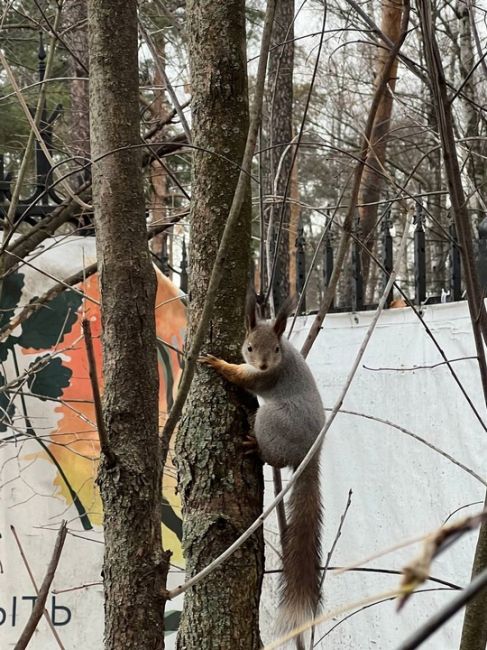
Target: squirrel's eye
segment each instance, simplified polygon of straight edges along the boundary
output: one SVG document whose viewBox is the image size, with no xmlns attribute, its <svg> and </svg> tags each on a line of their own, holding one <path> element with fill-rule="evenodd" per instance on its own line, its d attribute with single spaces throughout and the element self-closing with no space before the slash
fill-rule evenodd
<svg viewBox="0 0 487 650">
<path fill-rule="evenodd" d="M 275 351 L 275 353 L 278 353 L 280 349 L 279 346 L 276 346 Z"/>
<path fill-rule="evenodd" d="M 248 352 L 251 352 L 252 351 L 252 347 L 253 346 L 249 345 L 247 347 Z"/>
</svg>

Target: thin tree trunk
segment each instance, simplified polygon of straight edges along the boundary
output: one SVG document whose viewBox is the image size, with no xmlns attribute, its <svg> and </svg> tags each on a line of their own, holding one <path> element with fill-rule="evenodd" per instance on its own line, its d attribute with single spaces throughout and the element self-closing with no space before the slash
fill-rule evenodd
<svg viewBox="0 0 487 650">
<path fill-rule="evenodd" d="M 467 2 L 458 1 L 456 7 L 459 24 L 459 39 L 460 59 L 459 63 L 462 80 L 464 84 L 463 92 L 465 97 L 463 101 L 463 110 L 465 118 L 463 133 L 466 139 L 465 146 L 468 152 L 467 169 L 471 186 L 467 189 L 471 191 L 475 188 L 482 190 L 482 169 L 486 166 L 480 156 L 484 153 L 479 140 L 479 112 L 472 103 L 477 100 L 475 86 L 475 73 L 471 74 L 471 70 L 475 62 L 470 13 L 473 7 Z M 477 212 L 473 221 L 476 226 L 478 214 L 482 207 L 479 195 L 475 191 L 469 203 Z M 481 155 L 476 157 L 475 152 Z"/>
<path fill-rule="evenodd" d="M 154 160 L 148 170 L 151 188 L 150 210 L 151 216 L 151 223 L 156 224 L 163 223 L 167 216 L 166 200 L 168 191 L 168 176 L 159 160 Z M 154 86 L 158 87 L 150 112 L 153 119 L 163 120 L 167 118 L 169 112 L 169 108 L 164 89 L 165 83 L 160 68 L 166 69 L 165 43 L 162 34 L 158 34 L 154 42 L 160 62 L 160 67 L 156 67 L 154 74 Z M 150 247 L 153 253 L 160 259 L 164 251 L 164 246 L 169 255 L 170 234 L 168 230 L 153 238 Z M 164 139 L 163 131 L 159 138 Z M 168 263 L 172 264 L 172 260 L 168 259 Z M 172 277 L 171 272 L 168 277 Z"/>
<path fill-rule="evenodd" d="M 464 85 L 463 92 L 466 98 L 462 101 L 465 114 L 465 120 L 464 135 L 468 138 L 474 138 L 478 137 L 478 126 L 479 116 L 476 109 L 471 102 L 476 100 L 475 85 L 475 76 L 471 73 L 471 69 L 475 62 L 469 12 L 470 11 L 469 4 L 464 2 L 457 2 L 456 11 L 459 23 L 459 39 L 460 59 L 459 63 L 462 80 L 464 80 Z M 476 184 L 476 167 L 474 158 L 471 156 L 468 164 L 469 174 L 473 183 Z M 467 147 L 476 148 L 476 142 L 467 142 Z"/>
<path fill-rule="evenodd" d="M 199 321 L 216 253 L 237 183 L 248 130 L 248 108 L 245 33 L 245 4 L 244 0 L 208 1 L 189 0 L 187 7 L 192 93 L 192 135 L 194 144 L 191 216 L 191 261 L 189 330 L 188 337 L 190 342 Z M 189 577 L 206 566 L 233 542 L 260 514 L 262 506 L 262 470 L 258 460 L 243 456 L 242 439 L 252 428 L 247 414 L 256 407 L 254 399 L 225 383 L 208 369 L 200 368 L 195 374 L 178 435 L 176 445 L 179 485 L 183 506 L 183 544 Z M 253 650 L 259 648 L 258 608 L 263 569 L 263 538 L 260 532 L 211 575 L 186 592 L 178 639 L 178 650 L 226 650 L 233 648 Z M 244 321 L 243 308 L 250 268 L 250 196 L 248 192 L 228 257 L 227 275 L 220 287 L 204 351 L 235 361 L 239 360 Z M 222 157 L 208 153 L 209 149 L 235 161 L 235 168 Z"/>
<path fill-rule="evenodd" d="M 363 171 L 358 203 L 367 204 L 379 201 L 382 187 L 382 168 L 385 162 L 387 138 L 389 133 L 393 103 L 393 97 L 390 91 L 394 91 L 396 81 L 398 62 L 397 57 L 391 68 L 387 87 L 382 96 L 375 119 L 365 167 Z M 377 216 L 377 204 L 373 205 L 365 205 L 359 208 L 361 235 L 366 247 L 362 256 L 362 270 L 364 281 L 364 287 L 366 287 L 369 273 L 370 259 L 368 252 L 373 250 L 373 242 L 374 232 Z M 399 40 L 400 36 L 401 17 L 403 9 L 403 0 L 382 0 L 382 13 L 381 30 L 395 43 Z M 378 50 L 376 68 L 376 80 L 380 81 L 382 71 L 389 58 L 389 50 L 381 46 Z"/>
<path fill-rule="evenodd" d="M 301 211 L 299 203 L 298 168 L 297 160 L 296 160 L 291 171 L 291 176 L 290 197 L 292 200 L 290 207 L 290 217 L 288 242 L 289 248 L 288 254 L 289 258 L 289 294 L 296 292 L 297 282 L 297 266 L 296 259 L 298 230 L 301 216 Z"/>
<path fill-rule="evenodd" d="M 294 23 L 294 0 L 281 0 L 276 6 L 269 59 L 267 103 L 267 120 L 268 144 L 271 148 L 267 156 L 267 192 L 272 195 L 283 196 L 291 168 L 293 153 L 292 147 L 287 148 L 293 137 L 293 127 L 292 123 L 293 107 Z M 271 236 L 271 249 L 277 255 L 273 286 L 273 296 L 276 312 L 289 294 L 289 253 L 290 243 L 289 228 L 291 216 L 291 209 L 289 203 L 285 205 L 278 201 L 271 205 L 274 227 Z M 276 236 L 280 225 L 281 213 L 282 215 L 282 226 L 279 249 L 275 251 Z"/>
<path fill-rule="evenodd" d="M 63 12 L 65 35 L 65 39 L 71 51 L 67 53 L 70 73 L 74 77 L 70 82 L 70 127 L 69 135 L 71 139 L 70 146 L 74 155 L 81 157 L 80 163 L 84 163 L 89 159 L 90 151 L 89 100 L 88 83 L 88 72 L 89 68 L 88 55 L 88 43 L 87 20 L 88 9 L 87 0 L 66 0 Z"/>
<path fill-rule="evenodd" d="M 103 413 L 109 448 L 114 458 L 112 463 L 102 456 L 98 478 L 104 511 L 105 555 L 103 567 L 105 599 L 105 649 L 110 650 L 149 648 L 159 650 L 164 647 L 164 590 L 169 558 L 161 549 L 161 468 L 158 429 L 158 380 L 154 313 L 156 281 L 148 250 L 140 154 L 140 148 L 129 148 L 139 142 L 137 1 L 133 0 L 89 0 L 89 21 L 91 139 L 94 162 L 92 170 L 98 266 L 100 277 L 103 332 L 102 336 L 104 388 Z"/>
</svg>

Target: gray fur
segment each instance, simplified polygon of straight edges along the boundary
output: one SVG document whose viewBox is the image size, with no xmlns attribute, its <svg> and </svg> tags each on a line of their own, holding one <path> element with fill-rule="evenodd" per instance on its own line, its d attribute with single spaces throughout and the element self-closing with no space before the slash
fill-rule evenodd
<svg viewBox="0 0 487 650">
<path fill-rule="evenodd" d="M 262 459 L 275 467 L 289 466 L 296 468 L 303 459 L 323 426 L 325 421 L 322 401 L 310 370 L 301 354 L 286 339 L 280 338 L 281 360 L 277 368 L 273 368 L 269 375 L 269 385 L 262 381 L 255 393 L 265 401 L 257 412 L 255 424 L 255 433 Z"/>
<path fill-rule="evenodd" d="M 315 381 L 305 360 L 286 338 L 280 337 L 288 313 L 279 313 L 274 326 L 258 322 L 248 333 L 242 348 L 242 353 L 249 371 L 253 373 L 251 390 L 264 400 L 255 417 L 255 433 L 261 458 L 274 467 L 297 467 L 306 455 L 325 422 L 323 406 Z M 291 630 L 314 616 L 319 605 L 320 549 L 320 535 L 322 511 L 319 480 L 319 451 L 295 483 L 288 505 L 288 523 L 283 542 L 283 567 L 279 618 L 281 630 Z M 296 641 L 298 650 L 304 646 L 300 635 Z"/>
</svg>

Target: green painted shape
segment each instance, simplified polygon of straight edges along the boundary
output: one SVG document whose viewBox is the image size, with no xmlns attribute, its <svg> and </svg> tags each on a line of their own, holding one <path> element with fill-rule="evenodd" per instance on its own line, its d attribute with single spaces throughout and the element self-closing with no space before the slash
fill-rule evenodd
<svg viewBox="0 0 487 650">
<path fill-rule="evenodd" d="M 170 530 L 175 534 L 180 541 L 182 540 L 182 520 L 176 513 L 166 498 L 162 495 L 162 514 L 161 519 L 163 524 Z"/>
<path fill-rule="evenodd" d="M 69 386 L 72 374 L 72 370 L 62 364 L 62 360 L 58 357 L 51 359 L 44 367 L 30 376 L 27 383 L 31 392 L 44 401 L 50 398 L 57 398 L 61 397 L 63 393 L 63 389 Z M 49 355 L 38 356 L 31 365 L 38 363 L 42 358 L 48 358 Z"/>
<path fill-rule="evenodd" d="M 77 312 L 82 302 L 82 296 L 75 292 L 67 290 L 57 296 L 31 315 L 22 325 L 22 332 L 18 340 L 18 344 L 26 348 L 47 349 L 62 341 L 65 335 L 70 332 L 77 319 Z M 30 302 L 35 302 L 37 298 L 33 298 Z"/>
<path fill-rule="evenodd" d="M 14 415 L 16 409 L 14 404 L 9 397 L 8 393 L 2 391 L 0 394 L 0 432 L 4 432 L 8 429 L 11 424 L 13 415 Z M 4 376 L 0 372 L 0 388 L 5 385 L 5 380 Z"/>
<path fill-rule="evenodd" d="M 3 281 L 0 298 L 0 329 L 8 325 L 14 314 L 14 312 L 20 301 L 24 284 L 24 275 L 19 273 L 13 273 L 6 277 Z M 9 352 L 17 341 L 17 337 L 12 336 L 8 336 L 5 340 L 0 343 L 0 363 L 6 360 Z"/>
<path fill-rule="evenodd" d="M 176 632 L 179 628 L 180 621 L 181 615 L 181 611 L 175 610 L 171 610 L 165 613 L 164 620 L 165 634 L 170 634 Z"/>
<path fill-rule="evenodd" d="M 173 403 L 173 389 L 174 383 L 173 372 L 169 353 L 164 342 L 157 338 L 156 344 L 161 363 L 164 369 L 166 389 L 166 402 L 168 412 L 171 408 Z"/>
<path fill-rule="evenodd" d="M 0 297 L 0 329 L 9 323 L 13 315 L 15 309 L 19 304 L 24 284 L 24 275 L 16 272 L 9 275 L 3 280 L 1 296 Z"/>
</svg>

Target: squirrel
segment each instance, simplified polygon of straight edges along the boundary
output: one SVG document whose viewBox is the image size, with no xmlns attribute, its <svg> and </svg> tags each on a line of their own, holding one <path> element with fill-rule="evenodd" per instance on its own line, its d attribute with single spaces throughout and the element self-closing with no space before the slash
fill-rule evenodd
<svg viewBox="0 0 487 650">
<path fill-rule="evenodd" d="M 325 419 L 322 401 L 312 374 L 302 355 L 283 335 L 288 317 L 293 310 L 295 302 L 293 298 L 288 298 L 279 311 L 273 324 L 257 320 L 255 291 L 248 293 L 246 308 L 246 334 L 241 353 L 246 363 L 238 364 L 228 363 L 211 355 L 199 357 L 200 362 L 212 367 L 227 380 L 257 395 L 263 402 L 256 412 L 254 431 L 258 451 L 262 460 L 277 468 L 289 466 L 296 469 L 305 456 L 324 425 Z M 283 568 L 280 587 L 279 626 L 282 631 L 290 631 L 315 616 L 320 600 L 321 523 L 322 513 L 319 472 L 319 452 L 317 452 L 294 484 L 288 506 L 288 521 L 283 540 Z M 297 650 L 305 649 L 301 634 L 296 641 Z"/>
</svg>

